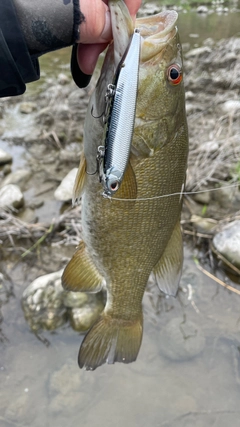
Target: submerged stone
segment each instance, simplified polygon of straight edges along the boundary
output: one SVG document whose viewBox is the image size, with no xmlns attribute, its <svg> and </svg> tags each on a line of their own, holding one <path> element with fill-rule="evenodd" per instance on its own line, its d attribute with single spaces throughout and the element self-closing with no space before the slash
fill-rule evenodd
<svg viewBox="0 0 240 427">
<path fill-rule="evenodd" d="M 238 268 L 240 268 L 240 220 L 237 220 L 227 225 L 218 233 L 214 236 L 213 240 L 213 244 L 219 253 L 222 255 L 230 262 Z"/>
<path fill-rule="evenodd" d="M 54 330 L 64 324 L 67 320 L 67 310 L 63 303 L 63 289 L 61 283 L 61 278 L 63 270 L 59 270 L 59 271 L 49 274 L 41 276 L 34 280 L 25 290 L 22 297 L 22 306 L 24 311 L 25 317 L 28 322 L 31 329 L 36 331 L 42 329 Z"/>
<path fill-rule="evenodd" d="M 205 344 L 205 338 L 200 326 L 188 320 L 184 320 L 180 317 L 178 318 L 174 318 L 167 323 L 160 333 L 161 347 L 161 351 L 165 356 L 174 361 L 183 361 L 191 359 L 199 355 L 203 351 Z"/>
</svg>

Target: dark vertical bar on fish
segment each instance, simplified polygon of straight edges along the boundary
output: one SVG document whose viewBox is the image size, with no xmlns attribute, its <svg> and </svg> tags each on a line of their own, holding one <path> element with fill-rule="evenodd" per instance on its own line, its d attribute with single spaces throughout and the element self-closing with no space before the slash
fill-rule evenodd
<svg viewBox="0 0 240 427">
<path fill-rule="evenodd" d="M 135 119 L 136 105 L 138 85 L 139 67 L 141 44 L 141 36 L 138 30 L 134 31 L 128 51 L 124 60 L 121 64 L 119 74 L 116 85 L 112 109 L 109 119 L 108 128 L 106 133 L 105 148 L 106 148 L 104 162 L 104 176 L 102 181 L 104 188 L 104 195 L 113 195 L 119 188 L 128 164 L 129 159 Z"/>
</svg>

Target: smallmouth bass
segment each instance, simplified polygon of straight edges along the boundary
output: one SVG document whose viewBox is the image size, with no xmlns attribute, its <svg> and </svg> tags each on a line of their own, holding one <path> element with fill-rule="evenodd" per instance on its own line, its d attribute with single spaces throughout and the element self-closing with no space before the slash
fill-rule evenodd
<svg viewBox="0 0 240 427">
<path fill-rule="evenodd" d="M 110 0 L 109 5 L 111 12 L 113 32 L 113 43 L 109 46 L 98 82 L 90 100 L 84 128 L 84 153 L 82 154 L 74 191 L 74 200 L 82 197 L 82 218 L 83 240 L 65 269 L 62 279 L 63 286 L 66 290 L 90 292 L 97 292 L 105 285 L 107 292 L 107 302 L 103 312 L 84 338 L 80 348 L 78 360 L 80 367 L 91 371 L 104 363 L 124 362 L 129 363 L 136 360 L 141 345 L 143 326 L 142 299 L 149 276 L 153 270 L 159 288 L 166 293 L 172 295 L 176 294 L 181 274 L 183 255 L 180 221 L 182 201 L 181 194 L 185 183 L 188 149 L 188 137 L 186 117 L 184 88 L 182 80 L 182 62 L 181 47 L 176 26 L 177 16 L 176 11 L 166 11 L 153 16 L 137 19 L 135 25 L 139 29 L 142 39 L 136 112 L 130 159 L 120 189 L 111 199 L 102 197 L 102 187 L 97 174 L 90 175 L 96 168 L 96 156 L 104 136 L 104 125 L 101 119 L 92 117 L 91 110 L 95 116 L 100 117 L 105 108 L 105 97 L 107 85 L 112 82 L 116 69 L 134 31 L 134 26 L 125 4 L 122 0 Z M 173 194 L 169 197 L 162 196 Z"/>
</svg>

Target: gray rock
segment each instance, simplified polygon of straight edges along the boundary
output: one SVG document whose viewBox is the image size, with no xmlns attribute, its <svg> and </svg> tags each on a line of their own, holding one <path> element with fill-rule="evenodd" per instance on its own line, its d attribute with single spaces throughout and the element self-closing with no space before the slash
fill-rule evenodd
<svg viewBox="0 0 240 427">
<path fill-rule="evenodd" d="M 233 114 L 240 111 L 240 101 L 238 100 L 229 100 L 225 102 L 221 105 L 221 107 L 224 113 Z"/>
<path fill-rule="evenodd" d="M 193 194 L 193 198 L 195 201 L 204 205 L 208 205 L 210 203 L 211 199 L 211 192 L 206 190 L 206 191 Z"/>
<path fill-rule="evenodd" d="M 24 204 L 24 200 L 23 195 L 20 189 L 17 185 L 9 184 L 7 185 L 6 185 L 0 189 L 0 206 L 3 207 L 12 207 L 17 209 L 21 208 Z"/>
<path fill-rule="evenodd" d="M 213 140 L 212 141 L 208 141 L 203 143 L 198 146 L 198 150 L 202 152 L 206 152 L 211 153 L 217 151 L 219 148 L 219 143 L 217 141 Z"/>
<path fill-rule="evenodd" d="M 36 110 L 37 110 L 37 104 L 32 102 L 22 102 L 19 106 L 19 111 L 23 114 L 29 114 Z"/>
<path fill-rule="evenodd" d="M 191 221 L 194 225 L 196 229 L 200 232 L 202 232 L 212 234 L 218 223 L 216 220 L 209 218 L 204 218 L 200 216 L 196 215 L 192 215 L 191 217 Z"/>
<path fill-rule="evenodd" d="M 56 189 L 54 193 L 54 197 L 58 200 L 63 201 L 68 201 L 72 199 L 73 191 L 74 184 L 78 168 L 75 168 L 71 170 L 62 181 L 58 188 Z"/>
<path fill-rule="evenodd" d="M 4 180 L 2 186 L 10 184 L 14 184 L 19 186 L 22 190 L 29 179 L 31 176 L 31 171 L 24 169 L 18 169 L 18 170 L 7 175 L 7 176 Z"/>
<path fill-rule="evenodd" d="M 186 59 L 200 56 L 204 54 L 208 54 L 212 52 L 212 49 L 210 47 L 206 46 L 202 46 L 202 47 L 195 48 L 186 53 L 185 56 Z"/>
<path fill-rule="evenodd" d="M 240 220 L 236 220 L 223 228 L 220 232 L 215 235 L 213 239 L 213 243 L 218 252 L 221 254 L 229 261 L 237 267 L 240 268 Z"/>
<path fill-rule="evenodd" d="M 174 361 L 183 361 L 188 360 L 197 356 L 202 352 L 205 346 L 205 338 L 200 326 L 188 320 L 184 321 L 183 318 L 175 318 L 170 320 L 160 333 L 161 351 L 165 356 Z"/>
<path fill-rule="evenodd" d="M 228 208 L 232 205 L 234 205 L 234 202 L 237 197 L 238 193 L 239 195 L 238 188 L 236 187 L 231 187 L 233 188 L 225 187 L 224 186 L 222 187 L 217 189 L 217 191 L 214 191 L 213 194 L 213 199 L 217 202 L 218 202 L 220 206 L 224 208 Z"/>
<path fill-rule="evenodd" d="M 25 317 L 29 324 L 32 330 L 46 329 L 53 330 L 64 324 L 67 320 L 67 310 L 63 303 L 63 289 L 61 283 L 61 278 L 63 270 L 59 270 L 59 271 L 49 274 L 41 276 L 34 280 L 25 290 L 22 297 L 22 306 L 24 311 Z"/>
<path fill-rule="evenodd" d="M 65 74 L 64 73 L 60 73 L 57 78 L 58 83 L 61 85 L 65 85 L 69 83 L 70 81 L 69 77 Z"/>
<path fill-rule="evenodd" d="M 0 165 L 4 165 L 4 164 L 12 162 L 12 157 L 11 155 L 0 148 Z"/>
<path fill-rule="evenodd" d="M 198 5 L 197 12 L 197 13 L 202 14 L 207 14 L 208 12 L 208 7 L 203 5 L 199 6 Z"/>
</svg>

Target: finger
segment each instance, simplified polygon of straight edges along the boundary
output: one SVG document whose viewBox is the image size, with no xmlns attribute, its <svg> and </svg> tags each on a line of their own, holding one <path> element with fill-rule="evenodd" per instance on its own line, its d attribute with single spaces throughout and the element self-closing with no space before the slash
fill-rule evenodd
<svg viewBox="0 0 240 427">
<path fill-rule="evenodd" d="M 85 17 L 84 21 L 80 24 L 80 43 L 87 43 L 91 44 L 96 43 L 104 43 L 111 40 L 112 36 L 111 23 L 110 12 L 108 6 L 101 0 L 81 0 L 81 11 Z"/>
<path fill-rule="evenodd" d="M 102 44 L 79 44 L 77 54 L 78 64 L 83 73 L 88 74 L 86 75 L 91 75 L 93 72 L 97 62 L 99 54 L 106 48 L 108 43 L 104 43 Z"/>
<path fill-rule="evenodd" d="M 131 15 L 135 17 L 135 16 L 137 13 L 141 5 L 141 0 L 125 0 L 125 2 L 128 8 Z"/>
</svg>

